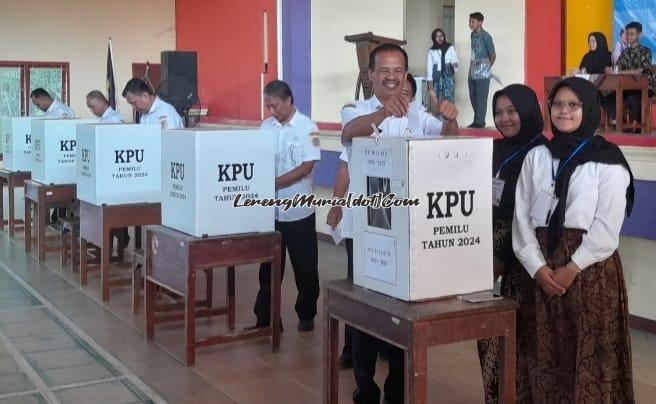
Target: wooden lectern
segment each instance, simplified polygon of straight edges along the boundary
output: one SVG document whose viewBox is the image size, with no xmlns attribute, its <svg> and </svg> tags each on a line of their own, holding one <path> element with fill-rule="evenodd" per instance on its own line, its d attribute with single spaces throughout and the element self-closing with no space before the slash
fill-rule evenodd
<svg viewBox="0 0 656 404">
<path fill-rule="evenodd" d="M 372 50 L 381 44 L 386 43 L 396 44 L 400 46 L 407 44 L 405 40 L 400 40 L 374 35 L 372 32 L 362 33 L 363 34 L 348 35 L 344 37 L 345 41 L 355 43 L 359 69 L 358 79 L 356 84 L 355 99 L 359 99 L 360 87 L 362 87 L 363 94 L 365 99 L 370 98 L 373 94 L 372 84 L 368 76 L 368 70 L 369 56 Z"/>
</svg>

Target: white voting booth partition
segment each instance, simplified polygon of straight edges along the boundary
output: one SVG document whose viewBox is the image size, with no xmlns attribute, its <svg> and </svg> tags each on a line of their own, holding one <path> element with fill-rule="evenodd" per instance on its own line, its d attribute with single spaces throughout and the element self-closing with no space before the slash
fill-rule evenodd
<svg viewBox="0 0 656 404">
<path fill-rule="evenodd" d="M 31 149 L 32 136 L 31 135 L 31 122 L 38 118 L 26 117 L 1 117 L 0 122 L 2 127 L 4 168 L 14 171 L 31 171 L 32 164 Z"/>
<path fill-rule="evenodd" d="M 159 125 L 113 124 L 77 124 L 77 144 L 76 148 L 77 172 L 77 191 L 78 199 L 99 206 L 104 204 L 161 203 L 161 130 Z"/>
<path fill-rule="evenodd" d="M 36 119 L 31 122 L 32 136 L 32 179 L 45 184 L 75 184 L 77 179 L 76 148 L 77 143 L 76 128 L 77 124 L 96 123 L 98 119 Z"/>
<path fill-rule="evenodd" d="M 275 195 L 275 160 L 274 133 L 264 130 L 237 130 L 188 129 L 184 130 L 163 130 L 162 135 L 162 224 L 197 237 L 269 231 L 274 231 L 275 210 L 273 206 L 234 207 L 233 203 L 244 204 L 245 198 L 258 199 L 272 199 Z"/>
<path fill-rule="evenodd" d="M 394 206 L 382 209 L 367 207 L 354 207 L 354 282 L 358 285 L 407 301 L 424 300 L 493 289 L 492 242 L 492 140 L 480 138 L 359 138 L 354 140 L 349 168 L 351 179 L 350 191 L 358 195 L 393 194 L 397 197 L 419 201 L 417 206 Z"/>
</svg>

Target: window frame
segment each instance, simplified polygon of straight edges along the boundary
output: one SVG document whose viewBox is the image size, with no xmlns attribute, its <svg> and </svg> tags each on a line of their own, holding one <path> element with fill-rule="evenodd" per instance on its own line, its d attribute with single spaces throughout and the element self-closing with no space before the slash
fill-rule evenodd
<svg viewBox="0 0 656 404">
<path fill-rule="evenodd" d="M 28 116 L 30 109 L 30 68 L 50 68 L 61 69 L 62 73 L 62 93 L 58 94 L 61 101 L 70 106 L 70 62 L 46 62 L 24 61 L 4 61 L 0 60 L 0 67 L 5 68 L 18 68 L 20 71 L 20 112 L 21 116 Z"/>
</svg>

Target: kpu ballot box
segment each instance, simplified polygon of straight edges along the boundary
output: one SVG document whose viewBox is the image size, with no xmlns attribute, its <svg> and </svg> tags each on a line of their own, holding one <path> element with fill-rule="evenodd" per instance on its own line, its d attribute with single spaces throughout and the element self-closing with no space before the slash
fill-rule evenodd
<svg viewBox="0 0 656 404">
<path fill-rule="evenodd" d="M 271 201 L 275 196 L 275 153 L 273 132 L 264 130 L 238 130 L 190 129 L 186 130 L 162 130 L 162 224 L 196 237 L 225 235 L 254 232 L 274 231 L 275 209 L 273 205 L 265 206 L 258 205 L 244 206 L 246 199 Z"/>
<path fill-rule="evenodd" d="M 98 206 L 105 204 L 161 203 L 161 129 L 159 125 L 113 124 L 84 124 L 77 126 L 77 149 L 76 153 L 77 167 L 77 195 L 79 199 Z"/>
<path fill-rule="evenodd" d="M 362 193 L 365 197 L 379 195 L 381 201 L 388 200 L 394 193 L 396 203 L 400 204 L 405 197 L 411 202 L 419 202 L 414 206 L 392 206 L 375 209 L 370 207 L 354 207 L 354 280 L 355 284 L 407 301 L 424 300 L 493 289 L 492 240 L 492 140 L 479 138 L 359 138 L 354 140 L 349 167 L 351 181 L 350 189 L 356 199 Z"/>
<path fill-rule="evenodd" d="M 36 119 L 31 122 L 32 136 L 32 179 L 45 184 L 75 184 L 77 179 L 76 148 L 77 143 L 76 128 L 78 124 L 97 123 L 97 119 Z"/>
<path fill-rule="evenodd" d="M 4 164 L 4 168 L 13 171 L 30 171 L 32 167 L 31 148 L 32 139 L 31 132 L 31 122 L 36 118 L 28 117 L 1 117 L 0 122 L 2 141 L 2 149 Z"/>
</svg>

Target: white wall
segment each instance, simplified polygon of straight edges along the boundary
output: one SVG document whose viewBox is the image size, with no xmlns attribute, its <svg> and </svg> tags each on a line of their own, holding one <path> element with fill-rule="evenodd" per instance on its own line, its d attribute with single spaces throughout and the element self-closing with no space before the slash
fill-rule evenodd
<svg viewBox="0 0 656 404">
<path fill-rule="evenodd" d="M 355 45 L 344 41 L 344 36 L 371 31 L 377 35 L 399 39 L 403 39 L 403 15 L 404 9 L 403 0 L 313 0 L 311 12 L 311 35 L 312 115 L 313 120 L 323 122 L 340 122 L 340 107 L 354 98 L 356 81 L 359 69 L 357 63 Z"/>
<path fill-rule="evenodd" d="M 407 44 L 405 48 L 408 54 L 409 60 L 409 71 L 417 77 L 426 77 L 426 61 L 428 48 L 432 46 L 430 35 L 435 28 L 442 27 L 442 17 L 443 1 L 435 0 L 406 0 L 405 5 L 405 37 Z M 448 38 L 449 42 L 453 38 Z"/>
<path fill-rule="evenodd" d="M 492 70 L 494 74 L 499 75 L 504 85 L 515 83 L 524 83 L 525 65 L 524 61 L 525 55 L 524 49 L 525 43 L 525 0 L 456 0 L 455 5 L 455 46 L 460 60 L 460 69 L 456 76 L 456 103 L 460 111 L 458 121 L 461 126 L 469 125 L 473 120 L 473 110 L 470 103 L 467 80 L 471 51 L 470 30 L 468 26 L 469 14 L 479 10 L 485 17 L 483 28 L 491 34 L 495 45 L 497 58 Z M 498 83 L 491 81 L 486 119 L 487 126 L 494 127 L 491 106 L 492 94 L 501 88 Z"/>
<path fill-rule="evenodd" d="M 175 50 L 175 0 L 142 0 L 138 1 L 118 0 L 109 1 L 103 0 L 59 0 L 55 1 L 37 0 L 3 0 L 0 9 L 0 60 L 70 62 L 70 105 L 79 116 L 90 117 L 91 113 L 86 106 L 85 96 L 90 90 L 98 89 L 104 92 L 106 87 L 106 61 L 108 37 L 112 37 L 114 55 L 116 84 L 120 110 L 124 117 L 131 119 L 132 110 L 120 95 L 125 84 L 132 76 L 132 63 L 149 61 L 159 63 L 161 50 Z"/>
</svg>

